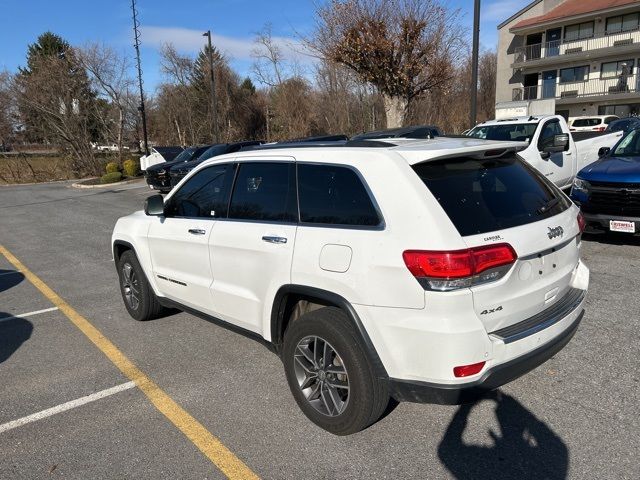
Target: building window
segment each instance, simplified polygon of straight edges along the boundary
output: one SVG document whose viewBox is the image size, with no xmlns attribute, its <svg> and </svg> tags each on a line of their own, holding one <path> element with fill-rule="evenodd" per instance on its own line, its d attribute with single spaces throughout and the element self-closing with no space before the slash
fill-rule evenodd
<svg viewBox="0 0 640 480">
<path fill-rule="evenodd" d="M 564 41 L 573 41 L 593 37 L 594 33 L 594 21 L 572 25 L 566 26 L 564 33 Z"/>
<path fill-rule="evenodd" d="M 589 66 L 580 66 L 578 67 L 566 68 L 560 70 L 560 83 L 566 83 L 584 81 L 588 79 L 589 70 Z"/>
<path fill-rule="evenodd" d="M 624 73 L 628 75 L 632 75 L 634 67 L 634 60 L 622 60 L 620 61 L 603 63 L 601 66 L 601 78 L 613 78 L 618 77 Z M 627 68 L 626 72 L 623 71 L 625 64 Z"/>
<path fill-rule="evenodd" d="M 634 30 L 638 29 L 640 22 L 640 13 L 634 13 L 630 14 L 607 18 L 606 23 L 606 33 L 609 34 L 617 33 Z"/>
</svg>

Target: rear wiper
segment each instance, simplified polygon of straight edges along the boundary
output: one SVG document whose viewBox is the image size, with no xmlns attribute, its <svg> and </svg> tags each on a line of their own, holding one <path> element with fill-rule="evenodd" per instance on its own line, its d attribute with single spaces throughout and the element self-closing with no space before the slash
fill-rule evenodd
<svg viewBox="0 0 640 480">
<path fill-rule="evenodd" d="M 538 214 L 544 214 L 559 203 L 559 199 L 557 198 L 553 198 L 540 207 L 537 211 Z"/>
</svg>

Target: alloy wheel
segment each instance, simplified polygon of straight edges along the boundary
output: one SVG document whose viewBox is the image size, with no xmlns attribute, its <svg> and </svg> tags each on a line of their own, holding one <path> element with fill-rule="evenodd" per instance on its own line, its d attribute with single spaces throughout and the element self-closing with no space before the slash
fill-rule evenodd
<svg viewBox="0 0 640 480">
<path fill-rule="evenodd" d="M 329 416 L 337 416 L 344 412 L 349 402 L 349 381 L 346 369 L 340 356 L 332 345 L 324 339 L 318 336 L 307 336 L 298 342 L 294 354 L 294 369 L 299 388 L 308 402 L 321 414 Z"/>
<path fill-rule="evenodd" d="M 133 266 L 129 263 L 124 263 L 122 267 L 122 284 L 125 300 L 130 308 L 133 310 L 137 310 L 140 303 L 139 297 L 140 291 L 139 281 Z"/>
</svg>

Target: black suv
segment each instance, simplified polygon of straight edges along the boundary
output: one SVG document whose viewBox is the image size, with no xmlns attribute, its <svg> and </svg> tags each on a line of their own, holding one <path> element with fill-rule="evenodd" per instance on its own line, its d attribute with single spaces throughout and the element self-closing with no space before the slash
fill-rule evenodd
<svg viewBox="0 0 640 480">
<path fill-rule="evenodd" d="M 236 152 L 245 147 L 260 145 L 264 142 L 261 141 L 246 141 L 242 142 L 216 144 L 212 145 L 204 151 L 197 157 L 192 158 L 189 162 L 181 162 L 173 166 L 169 170 L 169 175 L 170 187 L 172 188 L 176 185 L 193 169 L 202 162 L 208 159 L 219 155 Z"/>
<path fill-rule="evenodd" d="M 165 162 L 148 167 L 145 173 L 145 179 L 150 187 L 163 193 L 167 193 L 171 190 L 172 186 L 170 182 L 169 171 L 173 166 L 185 163 L 197 158 L 212 146 L 206 145 L 204 146 L 193 146 L 185 149 L 171 161 Z"/>
</svg>

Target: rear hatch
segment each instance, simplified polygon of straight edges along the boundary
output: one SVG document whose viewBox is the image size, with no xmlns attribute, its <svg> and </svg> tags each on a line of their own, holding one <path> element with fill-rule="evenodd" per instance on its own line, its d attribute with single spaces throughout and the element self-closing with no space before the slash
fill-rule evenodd
<svg viewBox="0 0 640 480">
<path fill-rule="evenodd" d="M 534 316 L 570 294 L 572 275 L 579 261 L 579 228 L 576 220 L 578 211 L 565 196 L 539 173 L 512 153 L 497 158 L 486 158 L 482 154 L 464 158 L 451 158 L 425 162 L 412 167 L 438 201 L 470 249 L 509 244 L 516 253 L 517 259 L 492 280 L 475 283 L 469 287 L 473 295 L 475 312 L 489 333 L 504 328 Z"/>
</svg>

